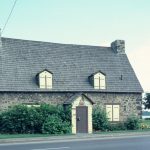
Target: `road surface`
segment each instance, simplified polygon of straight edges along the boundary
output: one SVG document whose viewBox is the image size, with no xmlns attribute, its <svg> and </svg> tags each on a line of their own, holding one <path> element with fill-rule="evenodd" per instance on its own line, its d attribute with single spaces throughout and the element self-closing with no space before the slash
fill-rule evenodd
<svg viewBox="0 0 150 150">
<path fill-rule="evenodd" d="M 90 139 L 79 140 L 75 140 L 56 142 L 58 141 L 52 142 L 43 142 L 25 143 L 20 143 L 4 144 L 0 144 L 0 150 L 150 150 L 150 135 L 145 135 L 147 136 L 122 137 L 112 138 L 114 137 L 100 139 L 96 139 L 88 140 Z"/>
</svg>

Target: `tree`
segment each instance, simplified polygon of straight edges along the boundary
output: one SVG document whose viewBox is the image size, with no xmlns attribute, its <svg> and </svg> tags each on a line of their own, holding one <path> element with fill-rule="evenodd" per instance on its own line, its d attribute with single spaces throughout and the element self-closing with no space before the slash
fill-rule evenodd
<svg viewBox="0 0 150 150">
<path fill-rule="evenodd" d="M 144 98 L 144 102 L 143 103 L 145 107 L 145 109 L 150 109 L 150 93 L 146 93 Z"/>
</svg>

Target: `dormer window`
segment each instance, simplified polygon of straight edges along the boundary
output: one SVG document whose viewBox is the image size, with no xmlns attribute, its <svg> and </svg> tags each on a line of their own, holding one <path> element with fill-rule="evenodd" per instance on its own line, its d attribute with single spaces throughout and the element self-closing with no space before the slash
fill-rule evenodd
<svg viewBox="0 0 150 150">
<path fill-rule="evenodd" d="M 91 78 L 92 85 L 94 86 L 94 89 L 106 89 L 106 75 L 103 73 L 99 71 L 100 72 L 95 72 L 97 73 L 92 74 L 90 78 Z"/>
<path fill-rule="evenodd" d="M 99 72 L 100 73 L 95 74 L 94 77 L 94 88 L 97 89 L 105 89 L 106 88 L 105 85 L 106 87 L 105 82 L 105 75 Z"/>
<path fill-rule="evenodd" d="M 38 74 L 39 83 L 39 87 L 42 89 L 52 89 L 52 73 L 50 71 L 46 70 L 43 71 Z"/>
</svg>

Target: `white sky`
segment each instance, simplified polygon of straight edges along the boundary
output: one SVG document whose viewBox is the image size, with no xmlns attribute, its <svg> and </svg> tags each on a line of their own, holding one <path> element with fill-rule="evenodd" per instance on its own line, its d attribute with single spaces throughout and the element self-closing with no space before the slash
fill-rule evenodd
<svg viewBox="0 0 150 150">
<path fill-rule="evenodd" d="M 127 54 L 131 64 L 133 66 L 134 70 L 137 75 L 138 79 L 139 79 L 142 86 L 145 92 L 150 92 L 150 43 L 145 43 L 145 45 L 141 45 L 143 46 L 137 48 L 136 50 L 131 51 L 130 50 Z"/>
</svg>

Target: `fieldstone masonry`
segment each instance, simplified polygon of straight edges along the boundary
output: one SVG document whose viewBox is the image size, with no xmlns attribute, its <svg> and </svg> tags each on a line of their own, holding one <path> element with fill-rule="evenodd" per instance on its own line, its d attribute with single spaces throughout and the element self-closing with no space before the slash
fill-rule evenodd
<svg viewBox="0 0 150 150">
<path fill-rule="evenodd" d="M 123 121 L 127 119 L 127 117 L 133 114 L 138 115 L 140 118 L 142 114 L 142 95 L 137 93 L 131 93 L 133 94 L 129 93 L 130 94 L 124 93 L 87 93 L 87 96 L 92 99 L 95 103 L 95 105 L 101 105 L 105 110 L 105 105 L 108 104 L 119 104 L 120 106 L 120 121 Z"/>
<path fill-rule="evenodd" d="M 96 93 L 93 92 L 89 93 L 84 93 L 95 102 L 95 105 L 100 105 L 105 108 L 105 105 L 108 104 L 120 104 L 120 121 L 122 121 L 126 120 L 127 117 L 132 114 L 137 114 L 140 116 L 141 116 L 142 108 L 142 95 L 139 93 L 115 93 Z M 62 104 L 70 97 L 76 93 L 63 92 L 61 93 L 31 93 L 33 92 L 27 93 L 7 92 L 3 92 L 1 93 L 0 94 L 0 110 L 4 110 L 11 106 L 19 104 L 23 104 L 34 103 L 32 104 L 41 103 L 58 104 Z"/>
<path fill-rule="evenodd" d="M 72 93 L 38 93 L 40 92 L 36 93 L 34 92 L 33 94 L 32 92 L 26 93 L 28 92 L 23 93 L 19 92 L 20 93 L 14 92 L 7 92 L 9 93 L 4 92 L 2 93 L 0 93 L 0 110 L 4 110 L 11 106 L 19 104 L 31 104 L 29 103 L 34 104 L 42 103 L 57 104 L 61 104 L 71 96 L 74 94 Z"/>
</svg>

